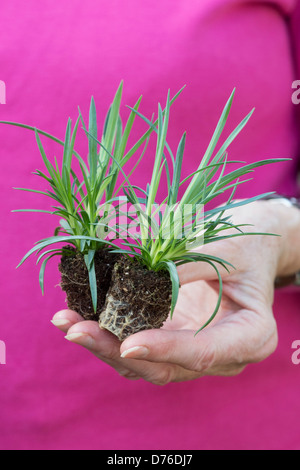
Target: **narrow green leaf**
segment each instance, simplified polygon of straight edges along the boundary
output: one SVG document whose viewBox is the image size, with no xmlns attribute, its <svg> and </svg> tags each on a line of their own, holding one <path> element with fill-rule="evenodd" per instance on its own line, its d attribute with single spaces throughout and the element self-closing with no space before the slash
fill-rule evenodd
<svg viewBox="0 0 300 470">
<path fill-rule="evenodd" d="M 42 144 L 38 133 L 36 129 L 35 130 L 35 135 L 38 146 L 42 157 L 49 174 L 53 180 L 54 178 L 55 180 L 55 171 L 53 166 L 48 159 L 45 152 Z"/>
<path fill-rule="evenodd" d="M 93 187 L 96 181 L 97 169 L 98 154 L 97 153 L 97 119 L 95 103 L 93 96 L 91 99 L 89 115 L 89 135 L 88 139 L 89 147 L 89 154 L 88 158 L 90 171 L 91 186 Z"/>
<path fill-rule="evenodd" d="M 40 269 L 39 276 L 39 282 L 42 293 L 43 296 L 44 294 L 44 275 L 46 266 L 49 260 L 58 254 L 59 253 L 54 253 L 46 258 L 43 262 Z"/>
<path fill-rule="evenodd" d="M 52 140 L 55 142 L 61 144 L 59 145 L 64 145 L 64 141 L 63 141 L 44 131 L 35 127 L 14 122 L 8 121 L 0 121 L 0 124 L 5 124 L 23 128 L 29 130 L 31 130 Z M 79 161 L 87 171 L 87 168 L 85 163 L 81 156 L 76 152 L 74 150 L 74 154 Z"/>
<path fill-rule="evenodd" d="M 14 187 L 13 189 L 29 192 L 33 192 L 39 194 L 47 196 L 55 200 L 60 203 L 62 202 L 56 194 L 49 191 L 43 191 L 32 189 L 26 188 L 22 188 Z"/>
<path fill-rule="evenodd" d="M 131 111 L 127 121 L 125 127 L 121 140 L 118 152 L 118 160 L 119 160 L 123 159 L 126 147 L 131 130 L 135 119 L 135 111 L 137 111 L 139 107 L 142 97 L 141 95 L 133 108 L 134 111 Z"/>
<path fill-rule="evenodd" d="M 216 127 L 213 135 L 206 151 L 201 161 L 200 167 L 202 168 L 207 165 L 216 146 L 219 140 L 228 118 L 235 92 L 235 88 L 231 94 L 223 110 Z"/>
<path fill-rule="evenodd" d="M 64 149 L 63 157 L 62 174 L 62 178 L 63 182 L 67 189 L 69 193 L 72 192 L 71 181 L 71 174 L 73 173 L 71 167 L 72 161 L 72 157 L 74 150 L 75 141 L 80 120 L 79 116 L 76 121 L 72 135 L 71 134 L 71 119 L 68 120 L 67 129 L 66 129 Z"/>
<path fill-rule="evenodd" d="M 51 214 L 53 215 L 54 213 L 54 211 L 43 210 L 37 209 L 18 209 L 10 211 L 13 212 L 35 212 Z"/>
<path fill-rule="evenodd" d="M 170 199 L 168 202 L 170 204 L 176 204 L 178 195 L 180 181 L 182 165 L 184 151 L 186 138 L 186 132 L 185 132 L 182 137 L 179 143 L 176 155 L 176 157 L 174 169 L 173 178 L 171 190 Z"/>
<path fill-rule="evenodd" d="M 84 256 L 85 263 L 87 267 L 88 271 L 89 279 L 90 290 L 91 294 L 93 309 L 96 314 L 97 308 L 97 284 L 95 271 L 94 256 L 95 251 L 93 250 L 89 250 L 88 254 Z"/>
<path fill-rule="evenodd" d="M 64 243 L 68 244 L 75 240 L 92 241 L 96 241 L 99 247 L 105 245 L 119 247 L 110 241 L 100 240 L 99 238 L 80 235 L 73 235 L 71 236 L 56 236 L 50 237 L 42 241 L 38 242 L 36 246 L 29 250 L 26 254 L 22 259 L 18 265 L 17 268 L 23 264 L 26 259 L 32 254 L 39 250 L 48 246 L 52 244 L 59 243 Z"/>
<path fill-rule="evenodd" d="M 107 150 L 112 153 L 114 143 L 118 125 L 119 117 L 119 113 L 122 95 L 123 87 L 123 81 L 121 81 L 114 98 L 106 118 L 103 135 L 102 138 L 102 142 Z M 104 167 L 104 171 L 107 171 L 108 159 L 108 153 L 103 153 L 103 149 L 100 149 L 100 160 Z M 118 156 L 115 157 L 118 159 Z"/>
<path fill-rule="evenodd" d="M 163 261 L 162 264 L 165 265 L 170 275 L 171 280 L 172 284 L 172 295 L 171 306 L 170 317 L 172 320 L 174 310 L 178 299 L 180 284 L 178 273 L 175 264 L 171 261 Z"/>
<path fill-rule="evenodd" d="M 71 131 L 71 120 L 69 117 L 65 134 L 64 150 L 63 154 L 62 171 L 62 180 L 65 186 L 68 187 L 70 186 L 70 160 L 69 156 L 70 154 L 69 150 Z"/>
<path fill-rule="evenodd" d="M 211 265 L 215 271 L 217 275 L 219 282 L 219 288 L 218 299 L 214 310 L 212 314 L 208 320 L 202 325 L 200 329 L 196 331 L 195 336 L 202 330 L 211 323 L 211 322 L 215 317 L 217 313 L 218 313 L 222 298 L 223 284 L 221 276 L 217 268 L 214 263 L 206 259 L 202 261 L 205 262 Z"/>
<path fill-rule="evenodd" d="M 151 126 L 150 129 L 143 134 L 143 135 L 133 146 L 126 154 L 123 159 L 127 162 L 129 159 L 138 149 L 145 141 L 153 131 L 158 122 L 158 120 L 157 120 L 152 124 L 151 122 Z M 182 92 L 185 87 L 184 85 L 175 95 L 170 101 L 170 105 L 172 105 Z M 130 109 L 138 114 L 134 109 L 129 107 L 129 109 Z M 163 115 L 165 112 L 165 110 L 163 110 Z"/>
<path fill-rule="evenodd" d="M 60 255 L 62 254 L 62 250 L 60 250 L 56 248 L 54 249 L 48 250 L 42 253 L 38 258 L 36 262 L 36 264 L 39 264 L 40 260 L 45 256 L 50 253 L 55 253 L 56 255 Z"/>
</svg>

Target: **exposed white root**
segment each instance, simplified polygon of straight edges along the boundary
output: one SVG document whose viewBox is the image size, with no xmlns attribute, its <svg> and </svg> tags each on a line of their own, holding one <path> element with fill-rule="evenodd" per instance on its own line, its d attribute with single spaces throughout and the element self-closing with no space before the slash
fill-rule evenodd
<svg viewBox="0 0 300 470">
<path fill-rule="evenodd" d="M 131 306 L 127 302 L 116 299 L 111 295 L 108 295 L 106 301 L 105 308 L 100 315 L 99 322 L 100 328 L 106 329 L 118 337 L 121 342 L 127 337 L 139 331 L 147 329 L 160 328 L 163 324 L 162 320 L 157 320 L 156 324 L 153 324 L 153 319 L 149 318 L 145 314 L 147 310 L 147 303 L 143 310 L 138 313 L 132 311 Z M 122 314 L 122 312 L 126 312 L 126 314 Z"/>
</svg>

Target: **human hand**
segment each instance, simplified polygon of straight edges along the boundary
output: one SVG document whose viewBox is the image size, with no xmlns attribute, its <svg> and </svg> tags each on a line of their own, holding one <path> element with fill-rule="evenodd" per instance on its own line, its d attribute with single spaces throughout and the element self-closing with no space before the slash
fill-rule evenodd
<svg viewBox="0 0 300 470">
<path fill-rule="evenodd" d="M 283 218 L 285 213 L 276 211 L 266 202 L 261 201 L 234 210 L 234 221 L 240 223 L 249 223 L 255 225 L 247 231 L 281 233 L 283 237 L 276 237 L 265 235 L 249 235 L 216 242 L 203 247 L 202 251 L 222 258 L 234 265 L 236 269 L 229 272 L 220 268 L 223 281 L 223 292 L 221 305 L 218 313 L 213 322 L 195 336 L 195 332 L 203 325 L 214 309 L 217 298 L 218 282 L 215 271 L 208 265 L 200 262 L 183 265 L 178 270 L 182 286 L 173 319 L 166 321 L 162 329 L 141 331 L 129 337 L 121 344 L 110 332 L 100 329 L 97 322 L 85 321 L 76 313 L 69 310 L 62 310 L 53 317 L 54 324 L 67 334 L 68 339 L 81 345 L 88 349 L 100 359 L 113 367 L 122 375 L 131 379 L 142 378 L 153 383 L 163 385 L 172 381 L 184 381 L 194 379 L 204 375 L 234 375 L 241 372 L 247 364 L 260 361 L 269 356 L 277 346 L 277 331 L 272 309 L 275 276 L 279 273 L 283 274 L 292 268 L 287 265 L 287 242 L 288 234 L 283 232 L 284 225 L 280 219 L 279 212 Z"/>
</svg>

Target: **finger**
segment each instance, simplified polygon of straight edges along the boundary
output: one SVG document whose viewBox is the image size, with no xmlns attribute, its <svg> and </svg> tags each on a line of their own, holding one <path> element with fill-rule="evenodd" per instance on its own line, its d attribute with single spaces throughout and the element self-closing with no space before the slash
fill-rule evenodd
<svg viewBox="0 0 300 470">
<path fill-rule="evenodd" d="M 108 331 L 100 328 L 97 322 L 93 321 L 84 321 L 72 325 L 68 330 L 65 338 L 71 342 L 75 343 L 87 349 L 104 362 L 112 367 L 121 375 L 131 379 L 139 378 L 136 373 L 126 366 L 125 362 L 120 357 L 120 342 L 117 337 Z"/>
<path fill-rule="evenodd" d="M 66 337 L 69 341 L 76 343 L 90 350 L 102 360 L 110 365 L 115 366 L 115 364 L 105 356 L 110 356 L 114 355 L 119 356 L 119 343 L 118 345 L 114 352 L 113 352 L 110 344 L 108 344 L 107 335 L 110 337 L 109 342 L 115 338 L 108 332 L 104 333 L 104 342 L 102 334 L 98 339 L 98 333 L 102 331 L 99 327 L 97 322 L 91 321 L 85 321 L 76 311 L 65 309 L 56 313 L 51 321 L 51 322 L 63 332 L 68 333 Z M 129 370 L 122 367 L 115 367 L 120 374 L 126 376 L 126 378 L 133 380 L 138 377 Z M 98 341 L 103 346 L 99 350 L 96 345 Z M 101 355 L 104 349 L 105 354 Z M 78 325 L 73 329 L 74 325 Z"/>
<path fill-rule="evenodd" d="M 121 375 L 128 379 L 135 380 L 141 378 L 152 383 L 163 385 L 171 381 L 191 380 L 195 378 L 195 374 L 185 370 L 173 364 L 157 364 L 153 362 L 123 358 L 120 356 L 120 342 L 117 337 L 108 331 L 99 328 L 97 322 L 91 321 L 84 321 L 73 325 L 68 331 L 66 338 L 70 341 L 82 346 L 89 350 L 100 359 L 115 369 Z"/>
<path fill-rule="evenodd" d="M 98 323 L 96 321 L 86 320 L 86 321 L 75 323 L 68 330 L 65 338 L 71 341 L 81 345 L 97 355 L 105 357 L 108 359 L 113 359 L 119 355 L 120 346 L 120 342 L 117 337 L 108 331 L 100 328 Z"/>
<path fill-rule="evenodd" d="M 144 331 L 131 336 L 121 345 L 121 357 L 146 360 L 151 362 L 175 364 L 185 369 L 196 372 L 202 375 L 217 372 L 226 372 L 228 368 L 239 367 L 251 362 L 259 362 L 273 352 L 277 344 L 277 335 L 275 323 L 271 318 L 267 320 L 261 318 L 253 312 L 242 311 L 219 321 L 216 325 L 206 328 L 195 336 L 195 332 L 190 330 L 175 331 L 161 330 Z"/>
<path fill-rule="evenodd" d="M 84 321 L 83 317 L 82 317 L 76 312 L 68 309 L 64 309 L 62 310 L 57 312 L 53 317 L 51 321 L 54 325 L 62 331 L 67 332 L 70 327 L 74 324 Z"/>
</svg>

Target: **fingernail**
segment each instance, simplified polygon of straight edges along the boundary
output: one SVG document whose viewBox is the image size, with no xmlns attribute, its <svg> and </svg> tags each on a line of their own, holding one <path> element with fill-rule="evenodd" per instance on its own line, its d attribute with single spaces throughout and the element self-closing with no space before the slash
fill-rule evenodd
<svg viewBox="0 0 300 470">
<path fill-rule="evenodd" d="M 77 340 L 80 340 L 79 343 L 84 346 L 88 347 L 92 347 L 94 344 L 94 340 L 89 334 L 85 333 L 72 333 L 65 336 L 65 338 L 66 340 L 77 342 Z"/>
<path fill-rule="evenodd" d="M 55 320 L 50 320 L 53 325 L 57 327 L 65 326 L 69 324 L 70 323 L 69 320 L 65 319 L 53 319 Z"/>
<path fill-rule="evenodd" d="M 121 355 L 122 358 L 142 358 L 147 356 L 149 352 L 149 349 L 143 346 L 135 346 L 124 351 Z"/>
</svg>

